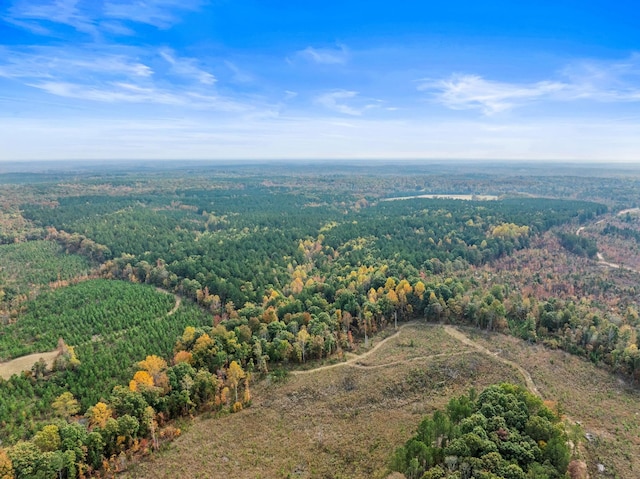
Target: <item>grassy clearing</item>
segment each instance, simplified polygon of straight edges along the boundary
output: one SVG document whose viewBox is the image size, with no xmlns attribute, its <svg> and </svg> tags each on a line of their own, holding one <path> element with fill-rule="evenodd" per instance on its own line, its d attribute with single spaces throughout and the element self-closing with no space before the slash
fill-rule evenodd
<svg viewBox="0 0 640 479">
<path fill-rule="evenodd" d="M 59 354 L 59 350 L 42 353 L 37 353 L 20 357 L 10 361 L 0 363 L 0 376 L 4 379 L 9 379 L 14 374 L 19 374 L 23 371 L 30 370 L 33 365 L 41 359 L 45 361 L 50 368 L 58 354 Z"/>
<path fill-rule="evenodd" d="M 503 335 L 487 335 L 470 330 L 463 332 L 478 344 L 496 354 L 484 354 L 451 338 L 442 327 L 417 324 L 406 327 L 363 361 L 292 377 L 283 383 L 262 382 L 254 387 L 254 405 L 241 413 L 220 418 L 196 419 L 185 434 L 163 452 L 122 475 L 127 478 L 218 477 L 254 478 L 383 478 L 388 474 L 387 465 L 391 453 L 411 436 L 420 420 L 435 409 L 443 407 L 451 396 L 460 394 L 473 387 L 479 390 L 492 383 L 508 381 L 524 385 L 522 373 L 502 360 L 511 361 L 529 372 L 544 398 L 557 401 L 568 416 L 583 425 L 574 429 L 574 440 L 589 432 L 596 436 L 580 449 L 593 477 L 635 478 L 640 467 L 640 418 L 638 412 L 639 393 L 592 364 L 560 351 L 553 351 Z M 605 474 L 596 474 L 597 463 L 605 465 Z"/>
<path fill-rule="evenodd" d="M 388 459 L 395 448 L 409 438 L 422 417 L 445 405 L 450 397 L 465 392 L 471 387 L 481 389 L 490 384 L 502 381 L 523 382 L 518 372 L 474 351 L 460 353 L 460 347 L 452 349 L 440 326 L 417 326 L 404 329 L 367 359 L 380 366 L 377 356 L 382 354 L 393 366 L 363 369 L 354 364 L 291 377 L 284 383 L 261 382 L 254 387 L 254 405 L 241 413 L 217 419 L 197 419 L 188 431 L 165 451 L 123 475 L 130 478 L 217 477 L 252 478 L 324 478 L 386 478 Z M 407 347 L 402 345 L 411 338 L 422 346 Z M 417 360 L 414 349 L 422 349 L 423 358 Z"/>
<path fill-rule="evenodd" d="M 454 352 L 470 351 L 474 349 L 460 343 L 445 332 L 444 328 L 417 323 L 404 326 L 402 332 L 390 338 L 380 350 L 367 358 L 356 363 L 368 366 L 379 366 L 400 361 L 412 361 L 428 355 Z"/>
</svg>

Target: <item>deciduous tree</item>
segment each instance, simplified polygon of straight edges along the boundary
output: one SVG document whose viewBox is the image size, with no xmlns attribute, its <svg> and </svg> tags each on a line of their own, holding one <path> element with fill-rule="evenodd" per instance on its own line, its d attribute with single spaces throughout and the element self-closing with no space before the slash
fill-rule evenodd
<svg viewBox="0 0 640 479">
<path fill-rule="evenodd" d="M 241 379 L 245 378 L 246 374 L 240 365 L 236 361 L 232 361 L 227 371 L 227 377 L 232 388 L 234 390 L 235 402 L 238 402 L 238 386 Z"/>
<path fill-rule="evenodd" d="M 4 449 L 0 448 L 0 479 L 14 479 L 14 472 L 11 460 Z"/>
<path fill-rule="evenodd" d="M 64 392 L 52 403 L 52 407 L 56 415 L 57 415 L 66 419 L 78 413 L 79 409 L 79 405 L 78 401 L 74 398 L 72 392 Z"/>
<path fill-rule="evenodd" d="M 105 425 L 108 419 L 112 417 L 112 411 L 106 403 L 99 402 L 94 406 L 87 411 L 86 416 L 89 420 L 90 427 L 98 427 L 103 428 Z"/>
</svg>

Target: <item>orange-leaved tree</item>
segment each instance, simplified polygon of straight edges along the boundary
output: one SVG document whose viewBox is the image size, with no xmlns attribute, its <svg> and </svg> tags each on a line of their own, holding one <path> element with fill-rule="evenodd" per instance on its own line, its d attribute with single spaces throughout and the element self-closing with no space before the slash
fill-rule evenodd
<svg viewBox="0 0 640 479">
<path fill-rule="evenodd" d="M 0 479 L 14 479 L 14 472 L 11 460 L 7 454 L 4 449 L 0 448 Z"/>
</svg>

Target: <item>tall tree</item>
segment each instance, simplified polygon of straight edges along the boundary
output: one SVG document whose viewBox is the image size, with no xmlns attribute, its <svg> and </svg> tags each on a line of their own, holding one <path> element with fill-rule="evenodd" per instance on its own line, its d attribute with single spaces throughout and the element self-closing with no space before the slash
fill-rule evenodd
<svg viewBox="0 0 640 479">
<path fill-rule="evenodd" d="M 245 378 L 246 374 L 240 365 L 236 361 L 232 361 L 227 371 L 227 376 L 230 384 L 234 391 L 235 398 L 235 402 L 238 402 L 238 386 L 241 379 Z"/>
<path fill-rule="evenodd" d="M 310 335 L 307 331 L 306 326 L 303 326 L 300 330 L 297 335 L 297 340 L 300 345 L 302 353 L 302 360 L 304 363 L 305 359 L 305 355 L 306 345 L 309 340 L 310 336 Z"/>
</svg>

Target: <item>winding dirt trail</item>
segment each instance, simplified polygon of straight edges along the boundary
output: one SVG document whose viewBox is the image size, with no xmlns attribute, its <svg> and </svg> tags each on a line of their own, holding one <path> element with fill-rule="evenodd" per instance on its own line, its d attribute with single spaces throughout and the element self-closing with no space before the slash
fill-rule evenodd
<svg viewBox="0 0 640 479">
<path fill-rule="evenodd" d="M 353 365 L 369 356 L 375 352 L 386 343 L 386 342 L 395 337 L 405 328 L 416 324 L 416 322 L 410 322 L 401 326 L 391 335 L 381 341 L 372 348 L 361 355 L 354 355 L 345 361 L 340 363 L 322 366 L 313 369 L 298 371 L 292 371 L 291 375 L 300 375 L 309 374 L 321 371 L 335 368 L 345 366 Z"/>
<path fill-rule="evenodd" d="M 181 304 L 181 297 L 177 295 L 173 295 L 175 296 L 175 304 L 173 308 L 167 313 L 167 316 L 172 316 L 179 308 Z"/>
<path fill-rule="evenodd" d="M 418 323 L 412 322 L 403 325 L 392 335 L 381 341 L 368 351 L 360 355 L 354 356 L 343 362 L 329 365 L 322 366 L 313 369 L 301 371 L 292 371 L 291 375 L 299 375 L 310 374 L 325 370 L 341 367 L 348 366 L 360 369 L 376 369 L 428 359 L 443 357 L 449 357 L 466 354 L 471 351 L 460 351 L 419 356 L 410 359 L 394 361 L 386 363 L 373 365 L 362 364 L 362 361 L 374 353 L 391 339 L 399 335 L 402 330 Z M 501 357 L 496 353 L 477 343 L 457 329 L 446 324 L 444 327 L 445 332 L 458 341 L 484 354 L 489 356 L 502 363 L 517 370 L 523 377 L 527 388 L 530 392 L 540 397 L 540 393 L 531 376 L 526 370 L 517 363 Z"/>
<path fill-rule="evenodd" d="M 177 311 L 181 304 L 181 297 L 178 295 L 170 292 L 166 290 L 159 287 L 154 288 L 159 292 L 164 294 L 173 295 L 175 299 L 175 303 L 173 308 L 168 312 L 166 316 L 170 316 L 174 314 Z"/>
<path fill-rule="evenodd" d="M 444 328 L 449 335 L 466 345 L 473 347 L 478 351 L 493 358 L 502 363 L 516 369 L 524 378 L 527 389 L 532 393 L 540 397 L 541 396 L 530 374 L 517 363 L 501 357 L 495 352 L 493 352 L 481 345 L 477 343 L 460 331 L 446 324 Z"/>
<path fill-rule="evenodd" d="M 620 269 L 629 271 L 640 274 L 640 270 L 619 264 L 606 261 L 602 253 L 598 252 L 596 253 L 597 261 L 598 265 L 607 267 L 615 269 Z M 586 228 L 582 226 L 576 230 L 576 236 L 579 236 L 582 231 Z M 618 214 L 622 214 L 628 211 L 634 211 L 638 210 L 637 208 L 629 210 L 625 210 Z M 605 220 L 600 220 L 594 224 L 602 223 Z"/>
</svg>

